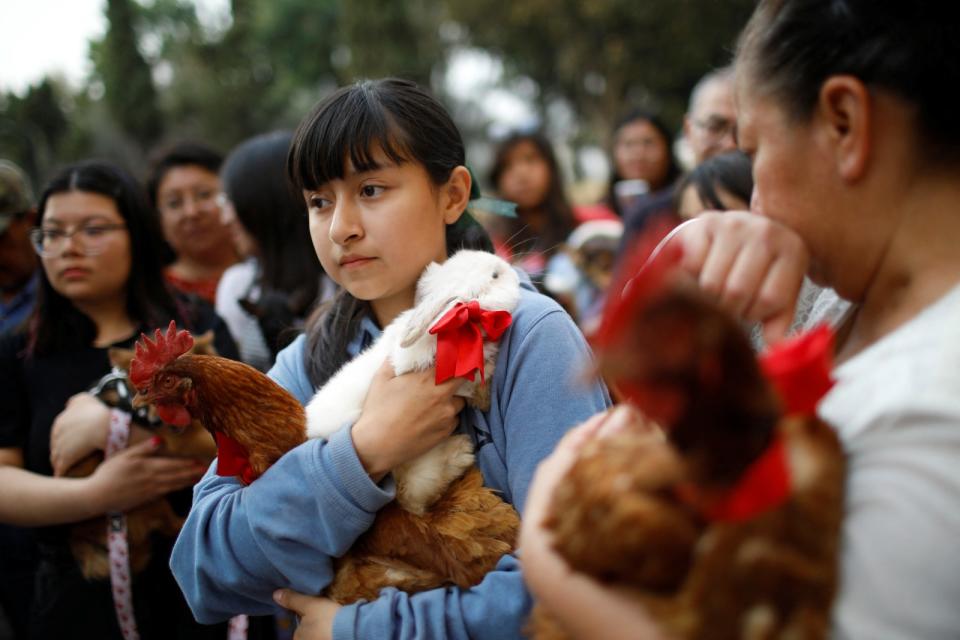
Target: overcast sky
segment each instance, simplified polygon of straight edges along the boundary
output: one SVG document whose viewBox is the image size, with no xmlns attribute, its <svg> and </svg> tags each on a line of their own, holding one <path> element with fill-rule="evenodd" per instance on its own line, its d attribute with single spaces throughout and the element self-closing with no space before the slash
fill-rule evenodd
<svg viewBox="0 0 960 640">
<path fill-rule="evenodd" d="M 102 35 L 106 26 L 102 9 L 105 0 L 0 0 L 0 90 L 13 90 L 21 94 L 30 84 L 35 83 L 49 72 L 61 73 L 76 85 L 88 70 L 87 45 L 90 38 Z"/>
</svg>

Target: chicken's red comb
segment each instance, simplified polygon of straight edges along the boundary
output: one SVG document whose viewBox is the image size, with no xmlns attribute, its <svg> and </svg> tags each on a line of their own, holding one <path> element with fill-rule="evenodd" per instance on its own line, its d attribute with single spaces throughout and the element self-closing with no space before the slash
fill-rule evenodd
<svg viewBox="0 0 960 640">
<path fill-rule="evenodd" d="M 609 288 L 600 324 L 591 340 L 598 352 L 610 348 L 616 349 L 626 330 L 635 319 L 638 311 L 667 285 L 669 275 L 679 264 L 683 254 L 682 247 L 678 241 L 672 241 L 670 234 L 674 226 L 664 222 L 643 233 L 626 255 Z"/>
<path fill-rule="evenodd" d="M 157 370 L 190 350 L 194 343 L 192 335 L 185 330 L 177 331 L 176 323 L 172 319 L 165 335 L 160 329 L 156 329 L 154 341 L 150 340 L 145 334 L 141 334 L 141 338 L 135 346 L 135 355 L 131 362 L 129 369 L 129 377 L 135 388 L 144 388 Z"/>
</svg>

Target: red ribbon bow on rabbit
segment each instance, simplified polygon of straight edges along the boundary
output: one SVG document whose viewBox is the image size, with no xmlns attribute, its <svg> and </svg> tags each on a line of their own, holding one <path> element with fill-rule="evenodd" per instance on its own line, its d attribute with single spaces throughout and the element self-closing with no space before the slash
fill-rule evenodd
<svg viewBox="0 0 960 640">
<path fill-rule="evenodd" d="M 436 385 L 454 377 L 465 377 L 473 382 L 475 375 L 475 371 L 479 370 L 481 381 L 485 381 L 484 374 L 483 338 L 481 331 L 486 334 L 487 339 L 495 341 L 499 339 L 512 322 L 511 314 L 506 311 L 491 311 L 482 309 L 477 301 L 458 303 L 445 314 L 429 329 L 429 333 L 437 335 L 436 372 Z"/>
</svg>

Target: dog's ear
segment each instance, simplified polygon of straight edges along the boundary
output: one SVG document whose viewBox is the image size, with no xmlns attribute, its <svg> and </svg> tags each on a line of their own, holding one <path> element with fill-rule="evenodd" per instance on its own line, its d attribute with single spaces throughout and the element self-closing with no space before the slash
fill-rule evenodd
<svg viewBox="0 0 960 640">
<path fill-rule="evenodd" d="M 129 370 L 130 363 L 134 356 L 134 350 L 117 347 L 110 347 L 108 350 L 108 359 L 112 367 L 115 367 L 125 371 Z"/>
<path fill-rule="evenodd" d="M 200 335 L 195 337 L 194 342 L 193 353 L 201 355 L 218 355 L 214 343 L 214 333 L 212 330 L 208 330 Z"/>
</svg>

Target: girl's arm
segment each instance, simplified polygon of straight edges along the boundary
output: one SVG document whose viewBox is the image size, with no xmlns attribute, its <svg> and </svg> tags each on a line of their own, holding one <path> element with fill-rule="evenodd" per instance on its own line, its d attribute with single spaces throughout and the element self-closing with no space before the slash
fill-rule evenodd
<svg viewBox="0 0 960 640">
<path fill-rule="evenodd" d="M 364 468 L 353 445 L 350 429 L 345 428 L 334 434 L 329 441 L 311 440 L 287 453 L 258 480 L 245 488 L 234 478 L 216 476 L 216 460 L 194 491 L 193 505 L 172 552 L 171 568 L 197 620 L 205 624 L 221 621 L 239 613 L 268 614 L 275 610 L 271 596 L 275 588 L 285 586 L 314 595 L 326 587 L 332 577 L 331 558 L 343 554 L 360 534 L 370 527 L 378 510 L 394 498 L 392 478 L 388 477 L 379 485 L 373 482 Z M 268 374 L 305 405 L 313 393 L 303 366 L 303 335 L 278 354 L 277 362 Z"/>
<path fill-rule="evenodd" d="M 582 382 L 587 376 L 581 375 L 591 362 L 591 355 L 582 335 L 567 315 L 555 304 L 539 296 L 527 296 L 528 307 L 516 315 L 508 344 L 502 344 L 496 377 L 504 376 L 497 390 L 501 415 L 490 420 L 503 423 L 501 427 L 491 424 L 493 440 L 506 466 L 506 486 L 497 486 L 522 512 L 533 472 L 540 460 L 550 453 L 567 430 L 608 407 L 610 403 L 606 390 L 600 382 Z M 519 563 L 513 555 L 506 555 L 478 586 L 469 589 L 445 588 L 411 595 L 387 588 L 376 601 L 343 607 L 334 618 L 333 637 L 337 638 L 414 637 L 492 639 L 519 638 L 532 604 L 521 575 Z"/>
<path fill-rule="evenodd" d="M 133 446 L 102 463 L 91 476 L 84 478 L 52 478 L 23 469 L 22 450 L 15 448 L 0 449 L 0 521 L 20 526 L 44 526 L 76 522 L 114 511 L 125 511 L 170 492 L 190 486 L 195 480 L 199 472 L 194 462 L 189 460 L 158 457 L 152 455 L 159 445 L 156 441 L 150 440 Z"/>
<path fill-rule="evenodd" d="M 331 559 L 346 552 L 358 536 L 370 527 L 378 510 L 394 498 L 393 485 L 389 476 L 381 487 L 373 483 L 362 466 L 351 442 L 349 428 L 336 432 L 329 441 L 311 440 L 282 456 L 264 475 L 245 488 L 235 478 L 216 476 L 216 460 L 194 491 L 193 506 L 171 554 L 171 568 L 197 621 L 208 625 L 241 613 L 260 615 L 273 613 L 272 591 L 285 585 L 304 593 L 318 594 L 332 579 Z"/>
</svg>

